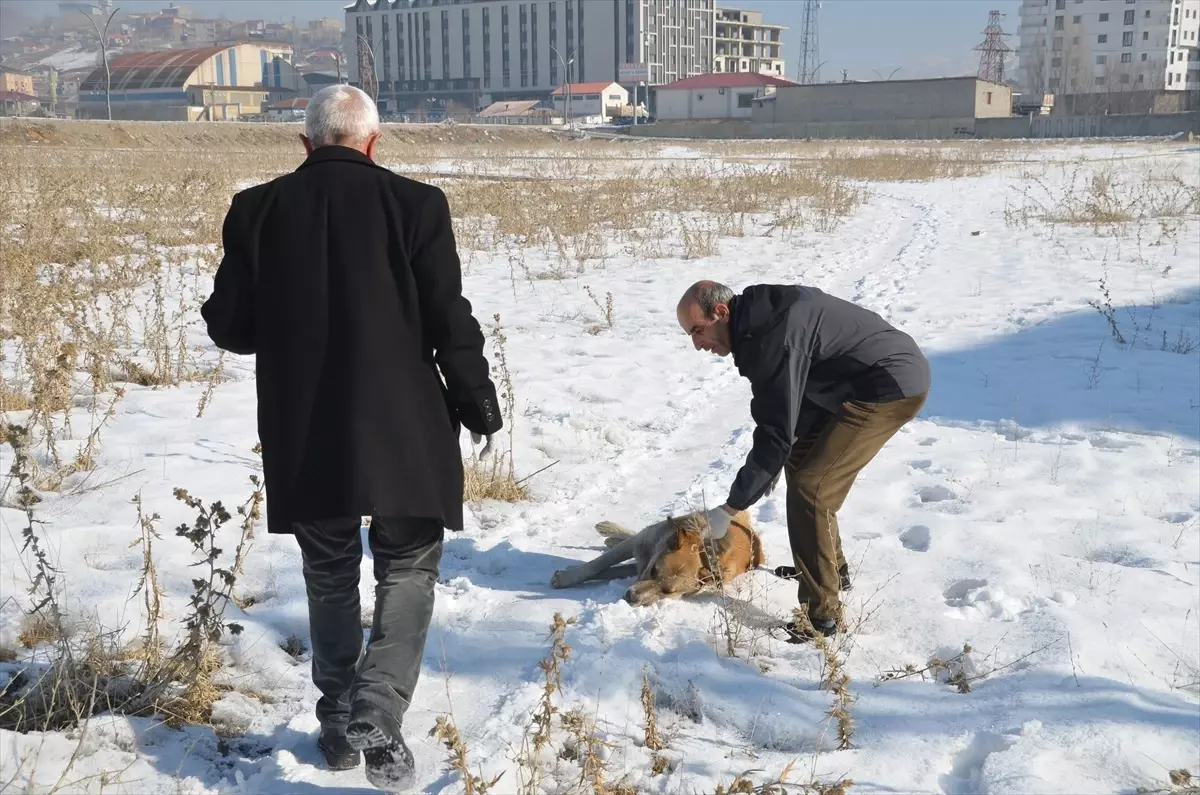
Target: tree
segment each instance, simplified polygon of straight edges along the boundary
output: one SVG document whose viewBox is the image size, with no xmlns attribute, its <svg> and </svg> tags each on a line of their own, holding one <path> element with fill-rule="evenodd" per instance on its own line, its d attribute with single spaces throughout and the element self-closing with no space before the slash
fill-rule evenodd
<svg viewBox="0 0 1200 795">
<path fill-rule="evenodd" d="M 115 8 L 107 19 L 102 33 L 90 14 L 80 10 L 92 25 L 99 41 L 100 50 L 105 72 L 105 88 L 106 110 L 107 119 L 112 121 L 111 98 L 111 74 L 107 56 L 107 36 L 109 25 L 119 10 L 119 8 Z"/>
</svg>

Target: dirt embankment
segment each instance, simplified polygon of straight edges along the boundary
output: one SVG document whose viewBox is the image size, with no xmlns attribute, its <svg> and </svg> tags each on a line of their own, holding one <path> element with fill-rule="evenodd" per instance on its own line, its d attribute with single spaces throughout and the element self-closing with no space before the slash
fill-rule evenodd
<svg viewBox="0 0 1200 795">
<path fill-rule="evenodd" d="M 0 118 L 0 146 L 37 146 L 75 148 L 172 150 L 209 149 L 243 150 L 298 145 L 298 135 L 304 130 L 301 124 L 224 122 L 213 123 L 64 120 L 20 118 Z M 475 144 L 542 144 L 559 137 L 558 133 L 539 128 L 491 125 L 384 124 L 381 146 L 390 147 L 438 145 L 461 146 Z"/>
</svg>

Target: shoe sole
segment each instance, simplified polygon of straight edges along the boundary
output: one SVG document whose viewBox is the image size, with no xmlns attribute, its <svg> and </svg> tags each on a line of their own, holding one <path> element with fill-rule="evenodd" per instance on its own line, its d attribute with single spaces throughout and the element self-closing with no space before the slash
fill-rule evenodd
<svg viewBox="0 0 1200 795">
<path fill-rule="evenodd" d="M 388 737 L 382 729 L 367 721 L 351 722 L 347 730 L 347 740 L 350 745 L 362 753 L 366 764 L 366 777 L 372 785 L 387 792 L 398 792 L 411 789 L 415 783 L 415 770 L 406 747 Z"/>
</svg>

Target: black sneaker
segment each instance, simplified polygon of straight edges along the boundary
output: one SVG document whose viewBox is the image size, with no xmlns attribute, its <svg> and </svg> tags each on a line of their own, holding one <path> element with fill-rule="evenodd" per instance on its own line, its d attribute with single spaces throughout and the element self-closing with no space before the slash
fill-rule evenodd
<svg viewBox="0 0 1200 795">
<path fill-rule="evenodd" d="M 813 640 L 815 636 L 807 627 L 801 628 L 794 622 L 790 622 L 783 627 L 785 634 L 785 639 L 788 643 L 799 644 L 807 643 Z M 832 637 L 836 632 L 836 621 L 832 620 L 825 621 L 811 621 L 813 628 L 824 637 Z"/>
<path fill-rule="evenodd" d="M 394 718 L 375 707 L 364 707 L 354 711 L 347 729 L 347 738 L 350 745 L 364 754 L 367 780 L 379 789 L 392 793 L 410 790 L 415 785 L 415 765 L 413 757 L 402 738 L 399 724 Z"/>
<path fill-rule="evenodd" d="M 779 566 L 772 570 L 776 577 L 783 579 L 793 580 L 797 578 L 797 568 L 790 566 Z M 848 568 L 848 564 L 844 564 L 843 566 L 839 567 L 840 591 L 845 592 L 852 590 L 852 584 L 849 575 Z"/>
<path fill-rule="evenodd" d="M 322 753 L 328 767 L 333 770 L 346 770 L 356 768 L 361 762 L 361 753 L 350 745 L 344 732 L 322 729 L 317 740 L 318 748 Z"/>
</svg>

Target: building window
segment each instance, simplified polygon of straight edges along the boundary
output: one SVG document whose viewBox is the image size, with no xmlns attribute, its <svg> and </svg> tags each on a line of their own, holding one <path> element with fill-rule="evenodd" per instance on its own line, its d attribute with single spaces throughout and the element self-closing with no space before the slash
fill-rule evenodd
<svg viewBox="0 0 1200 795">
<path fill-rule="evenodd" d="M 993 92 L 988 91 L 985 95 L 985 101 L 987 105 L 991 105 L 992 103 Z"/>
<path fill-rule="evenodd" d="M 1149 32 L 1148 31 L 1143 33 L 1142 41 L 1148 41 L 1149 39 Z"/>
<path fill-rule="evenodd" d="M 1064 31 L 1064 16 L 1056 16 L 1054 23 L 1054 31 Z"/>
<path fill-rule="evenodd" d="M 1078 25 L 1082 23 L 1082 16 L 1080 15 L 1076 15 L 1074 16 L 1073 17 L 1073 24 Z"/>
<path fill-rule="evenodd" d="M 1126 10 L 1124 16 L 1124 25 L 1131 25 L 1135 24 L 1135 10 Z"/>
<path fill-rule="evenodd" d="M 1107 55 L 1097 55 L 1096 58 L 1096 65 L 1105 65 L 1107 61 Z"/>
<path fill-rule="evenodd" d="M 1095 81 L 1096 85 L 1104 85 L 1108 82 L 1105 76 L 1096 76 Z"/>
<path fill-rule="evenodd" d="M 1099 16 L 1099 20 L 1101 23 L 1109 21 L 1109 13 L 1101 13 Z"/>
<path fill-rule="evenodd" d="M 1062 51 L 1063 47 L 1063 37 L 1054 37 L 1053 41 L 1052 46 L 1053 51 L 1057 52 Z"/>
<path fill-rule="evenodd" d="M 1148 60 L 1148 54 L 1146 53 L 1142 53 L 1141 56 L 1141 61 L 1145 62 L 1146 61 Z"/>
<path fill-rule="evenodd" d="M 1141 84 L 1145 83 L 1145 75 L 1143 74 L 1138 74 L 1137 77 L 1136 83 Z"/>
<path fill-rule="evenodd" d="M 1056 10 L 1061 10 L 1065 9 L 1066 0 L 1055 0 L 1055 6 Z"/>
<path fill-rule="evenodd" d="M 752 101 L 755 95 L 744 93 L 738 95 L 738 109 L 747 109 L 752 107 Z"/>
<path fill-rule="evenodd" d="M 1167 84 L 1168 86 L 1173 85 L 1173 77 L 1174 77 L 1173 73 L 1168 73 L 1167 76 Z"/>
<path fill-rule="evenodd" d="M 469 9 L 463 9 L 461 14 L 462 22 L 463 71 L 463 77 L 468 79 L 472 77 L 471 47 L 470 34 L 470 16 Z"/>
<path fill-rule="evenodd" d="M 1128 85 L 1131 81 L 1131 76 L 1128 74 L 1122 74 L 1120 77 L 1120 82 L 1124 85 Z"/>
<path fill-rule="evenodd" d="M 1098 43 L 1102 44 L 1107 43 L 1108 39 L 1107 34 L 1100 34 L 1097 39 Z"/>
<path fill-rule="evenodd" d="M 538 28 L 537 7 L 537 3 L 531 3 L 530 8 L 531 60 L 531 84 L 536 87 L 539 83 L 538 40 Z"/>
<path fill-rule="evenodd" d="M 1132 63 L 1132 53 L 1121 53 L 1121 63 Z"/>
<path fill-rule="evenodd" d="M 1151 16 L 1151 12 L 1148 8 L 1145 12 L 1145 18 L 1150 20 Z"/>
<path fill-rule="evenodd" d="M 1062 57 L 1055 57 L 1051 59 L 1051 68 L 1062 68 Z"/>
</svg>

